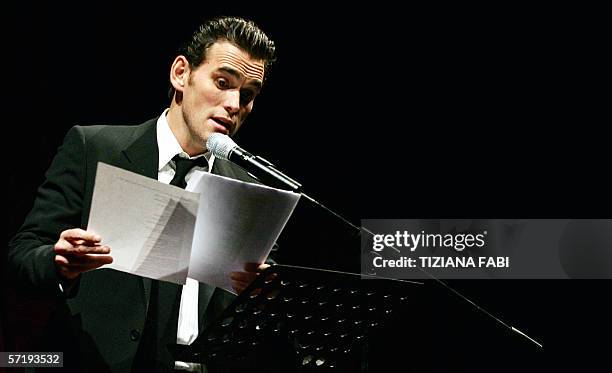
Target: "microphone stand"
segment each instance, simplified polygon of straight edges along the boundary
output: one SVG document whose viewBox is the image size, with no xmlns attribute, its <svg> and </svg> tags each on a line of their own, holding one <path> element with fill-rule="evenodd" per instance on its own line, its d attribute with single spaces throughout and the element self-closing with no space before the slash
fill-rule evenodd
<svg viewBox="0 0 612 373">
<path fill-rule="evenodd" d="M 259 171 L 258 176 L 246 171 L 252 176 L 261 181 L 266 185 L 289 190 L 299 194 L 315 205 L 331 214 L 345 224 L 351 227 L 361 234 L 361 232 L 365 232 L 373 237 L 376 234 L 364 227 L 358 227 L 342 216 L 303 192 L 301 184 L 277 170 L 273 164 L 261 157 L 253 155 L 247 152 L 242 152 L 240 148 L 234 148 L 233 153 L 239 157 L 232 157 L 231 161 L 246 170 L 246 163 L 264 165 L 266 167 L 258 167 Z M 421 267 L 417 267 L 422 273 L 462 299 L 478 310 L 494 320 L 505 328 L 525 338 L 543 350 L 543 345 L 517 328 L 508 324 L 471 300 L 456 290 Z M 386 246 L 391 248 L 398 257 L 401 251 L 391 244 Z"/>
<path fill-rule="evenodd" d="M 517 328 L 508 324 L 477 304 L 473 301 L 427 271 L 420 267 L 416 267 L 424 274 L 431 279 L 435 281 L 483 313 L 514 333 L 516 333 L 520 335 L 536 345 L 541 349 L 543 349 L 543 345 Z M 316 200 L 302 192 L 300 192 L 301 195 L 313 203 L 331 214 L 343 222 L 361 233 L 361 232 L 365 232 L 373 237 L 376 234 L 364 227 L 359 228 L 342 216 Z M 393 249 L 398 258 L 401 251 L 391 244 L 386 246 Z"/>
</svg>

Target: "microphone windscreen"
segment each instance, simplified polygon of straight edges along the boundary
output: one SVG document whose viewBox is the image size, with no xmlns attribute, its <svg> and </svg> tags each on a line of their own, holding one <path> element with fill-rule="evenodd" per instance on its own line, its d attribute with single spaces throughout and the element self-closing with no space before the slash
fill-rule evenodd
<svg viewBox="0 0 612 373">
<path fill-rule="evenodd" d="M 227 160 L 230 153 L 237 145 L 229 136 L 219 133 L 214 132 L 210 135 L 208 139 L 206 144 L 207 148 L 215 157 Z"/>
</svg>

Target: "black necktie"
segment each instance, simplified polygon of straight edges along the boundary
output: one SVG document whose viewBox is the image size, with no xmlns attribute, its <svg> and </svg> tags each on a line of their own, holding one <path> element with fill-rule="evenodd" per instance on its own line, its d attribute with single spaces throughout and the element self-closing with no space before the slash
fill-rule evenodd
<svg viewBox="0 0 612 373">
<path fill-rule="evenodd" d="M 154 371 L 162 361 L 172 361 L 170 368 L 173 368 L 173 361 L 167 349 L 167 345 L 176 343 L 179 310 L 182 290 L 182 286 L 173 283 L 153 280 L 151 284 L 148 309 L 144 330 L 136 361 L 132 371 Z M 177 154 L 172 159 L 175 164 L 175 174 L 170 184 L 184 189 L 187 185 L 185 177 L 193 167 L 199 167 L 206 171 L 208 170 L 208 162 L 204 156 L 193 159 L 182 158 Z"/>
<path fill-rule="evenodd" d="M 173 178 L 169 184 L 174 185 L 184 189 L 187 184 L 185 180 L 185 177 L 189 172 L 192 168 L 197 166 L 205 169 L 205 172 L 208 168 L 208 163 L 205 157 L 202 156 L 194 159 L 181 158 L 177 153 L 172 159 L 175 164 L 175 174 Z"/>
</svg>

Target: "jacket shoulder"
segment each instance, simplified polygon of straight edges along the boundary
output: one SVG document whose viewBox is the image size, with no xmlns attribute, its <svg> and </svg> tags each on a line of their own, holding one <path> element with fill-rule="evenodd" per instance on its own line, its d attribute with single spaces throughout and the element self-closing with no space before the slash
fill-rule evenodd
<svg viewBox="0 0 612 373">
<path fill-rule="evenodd" d="M 77 125 L 71 128 L 66 136 L 77 136 L 82 137 L 85 142 L 91 145 L 104 145 L 111 144 L 114 146 L 125 146 L 136 136 L 152 128 L 151 127 L 156 125 L 157 117 L 137 125 Z"/>
</svg>

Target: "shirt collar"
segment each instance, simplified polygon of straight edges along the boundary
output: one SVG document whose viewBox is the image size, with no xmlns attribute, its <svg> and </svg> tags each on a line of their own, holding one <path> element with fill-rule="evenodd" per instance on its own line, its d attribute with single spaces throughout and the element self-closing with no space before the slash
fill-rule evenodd
<svg viewBox="0 0 612 373">
<path fill-rule="evenodd" d="M 172 159 L 175 155 L 179 154 L 179 156 L 190 159 L 194 159 L 205 155 L 199 155 L 195 157 L 190 157 L 181 147 L 178 141 L 171 130 L 167 118 L 167 113 L 169 109 L 166 109 L 158 119 L 157 122 L 157 138 L 159 154 L 158 171 L 161 171 Z M 210 167 L 212 167 L 212 162 L 209 161 Z"/>
</svg>

